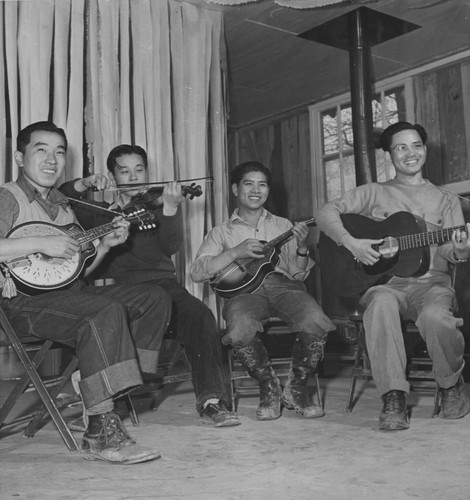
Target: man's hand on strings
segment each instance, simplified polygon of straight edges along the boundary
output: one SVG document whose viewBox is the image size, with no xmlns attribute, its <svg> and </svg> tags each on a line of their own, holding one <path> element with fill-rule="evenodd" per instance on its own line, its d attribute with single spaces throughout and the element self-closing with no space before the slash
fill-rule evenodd
<svg viewBox="0 0 470 500">
<path fill-rule="evenodd" d="M 363 264 L 368 265 L 373 265 L 377 263 L 381 257 L 381 253 L 374 249 L 373 245 L 377 246 L 383 243 L 383 239 L 374 240 L 370 239 L 357 239 L 352 236 L 348 236 L 343 242 L 343 246 L 349 250 L 357 261 Z"/>
<path fill-rule="evenodd" d="M 247 239 L 235 247 L 230 250 L 232 252 L 233 260 L 241 258 L 256 258 L 260 259 L 265 256 L 264 251 L 264 244 L 260 240 L 254 239 Z"/>
</svg>

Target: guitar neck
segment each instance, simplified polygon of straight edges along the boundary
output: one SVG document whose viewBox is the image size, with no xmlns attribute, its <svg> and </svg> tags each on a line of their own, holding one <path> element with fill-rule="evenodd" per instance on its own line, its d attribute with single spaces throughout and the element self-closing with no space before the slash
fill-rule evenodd
<svg viewBox="0 0 470 500">
<path fill-rule="evenodd" d="M 400 249 L 409 249 L 441 244 L 451 240 L 453 232 L 457 230 L 466 231 L 466 225 L 461 226 L 451 227 L 429 232 L 418 233 L 398 237 Z"/>
</svg>

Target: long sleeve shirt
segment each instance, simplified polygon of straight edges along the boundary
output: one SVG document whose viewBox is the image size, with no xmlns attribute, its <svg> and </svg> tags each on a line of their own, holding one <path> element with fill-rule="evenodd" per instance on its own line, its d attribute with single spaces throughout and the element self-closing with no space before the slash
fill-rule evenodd
<svg viewBox="0 0 470 500">
<path fill-rule="evenodd" d="M 191 267 L 191 276 L 194 281 L 198 282 L 207 280 L 213 277 L 208 271 L 207 265 L 213 258 L 234 247 L 247 239 L 252 238 L 268 242 L 288 231 L 293 227 L 289 220 L 276 216 L 265 209 L 255 228 L 240 218 L 236 209 L 230 219 L 221 225 L 213 228 L 206 236 Z M 298 263 L 299 258 L 296 253 L 297 245 L 295 238 L 291 237 L 280 248 L 280 259 L 275 271 L 285 275 L 290 279 L 305 280 L 315 263 L 309 257 L 307 267 L 300 267 Z"/>
<path fill-rule="evenodd" d="M 379 221 L 387 218 L 396 212 L 405 211 L 421 218 L 425 221 L 428 231 L 434 231 L 445 228 L 461 226 L 465 223 L 460 203 L 456 196 L 434 185 L 428 181 L 421 185 L 413 185 L 405 184 L 394 179 L 383 183 L 372 183 L 363 185 L 347 192 L 340 198 L 326 204 L 321 210 L 316 219 L 318 228 L 341 246 L 349 234 L 344 227 L 340 218 L 340 214 L 351 213 L 363 215 Z M 430 250 L 431 258 L 429 272 L 419 279 L 424 279 L 433 274 L 449 272 L 448 262 L 455 263 L 452 244 L 447 243 L 437 247 L 433 245 Z"/>
</svg>

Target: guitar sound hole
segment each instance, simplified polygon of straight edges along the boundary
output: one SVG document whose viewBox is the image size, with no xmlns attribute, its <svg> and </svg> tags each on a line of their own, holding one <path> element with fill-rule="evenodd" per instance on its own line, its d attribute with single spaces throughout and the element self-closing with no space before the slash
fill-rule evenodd
<svg viewBox="0 0 470 500">
<path fill-rule="evenodd" d="M 384 242 L 376 248 L 381 254 L 384 259 L 392 259 L 398 253 L 399 249 L 398 239 L 388 236 L 384 238 Z"/>
</svg>

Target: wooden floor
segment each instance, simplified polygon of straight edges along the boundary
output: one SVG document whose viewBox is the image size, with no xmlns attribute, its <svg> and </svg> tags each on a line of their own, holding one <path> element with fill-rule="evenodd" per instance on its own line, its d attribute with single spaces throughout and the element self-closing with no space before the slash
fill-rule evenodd
<svg viewBox="0 0 470 500">
<path fill-rule="evenodd" d="M 194 397 L 190 382 L 168 388 L 164 400 L 155 411 L 148 410 L 148 400 L 140 400 L 139 408 L 142 424 L 134 429 L 128 420 L 126 426 L 140 443 L 159 447 L 162 459 L 150 463 L 128 466 L 109 465 L 105 463 L 85 460 L 82 455 L 68 453 L 53 426 L 49 424 L 32 439 L 23 438 L 20 429 L 8 428 L 0 433 L 0 499 L 61 499 L 140 499 L 249 500 L 277 499 L 370 500 L 442 499 L 465 500 L 470 499 L 470 416 L 457 421 L 431 419 L 433 394 L 413 392 L 409 399 L 411 414 L 411 430 L 387 434 L 378 430 L 378 416 L 381 405 L 372 382 L 358 383 L 359 398 L 352 413 L 345 413 L 350 367 L 344 365 L 339 369 L 325 372 L 321 380 L 326 408 L 326 417 L 314 420 L 300 419 L 287 410 L 277 421 L 259 422 L 254 418 L 257 397 L 241 397 L 238 412 L 243 425 L 234 428 L 218 429 L 203 424 L 194 407 Z"/>
</svg>

